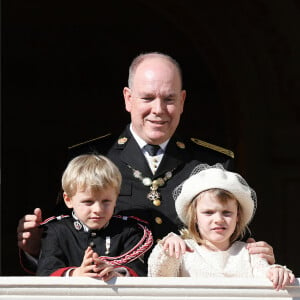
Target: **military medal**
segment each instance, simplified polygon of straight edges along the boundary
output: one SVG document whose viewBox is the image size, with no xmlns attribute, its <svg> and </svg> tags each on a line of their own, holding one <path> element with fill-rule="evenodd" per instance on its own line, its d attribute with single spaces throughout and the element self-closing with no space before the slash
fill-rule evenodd
<svg viewBox="0 0 300 300">
<path fill-rule="evenodd" d="M 147 194 L 147 198 L 156 206 L 160 206 L 161 204 L 160 197 L 160 193 L 156 190 L 151 187 L 150 186 L 151 191 Z"/>
<path fill-rule="evenodd" d="M 133 176 L 141 181 L 143 185 L 148 186 L 150 187 L 150 191 L 147 195 L 147 199 L 151 201 L 155 206 L 160 206 L 161 204 L 161 195 L 158 191 L 158 188 L 164 185 L 166 181 L 170 179 L 173 175 L 172 173 L 175 169 L 175 168 L 165 173 L 164 177 L 160 177 L 154 180 L 148 177 L 143 177 L 142 173 L 140 171 L 133 168 L 129 165 L 128 166 L 133 172 Z"/>
<path fill-rule="evenodd" d="M 106 244 L 105 242 L 106 246 L 106 249 L 105 254 L 108 255 L 109 253 L 111 242 L 110 236 L 106 236 Z"/>
</svg>

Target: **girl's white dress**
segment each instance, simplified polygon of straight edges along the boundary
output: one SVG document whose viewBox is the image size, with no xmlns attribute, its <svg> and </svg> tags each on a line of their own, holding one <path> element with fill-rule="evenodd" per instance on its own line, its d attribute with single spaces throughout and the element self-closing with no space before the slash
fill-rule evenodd
<svg viewBox="0 0 300 300">
<path fill-rule="evenodd" d="M 184 240 L 188 246 L 194 250 L 194 252 L 187 252 L 178 259 L 169 256 L 163 249 L 161 243 L 158 243 L 154 248 L 148 260 L 148 276 L 155 277 L 163 276 L 166 277 L 242 277 L 246 278 L 261 277 L 265 277 L 267 271 L 270 267 L 266 260 L 256 255 L 250 254 L 246 248 L 246 243 L 238 241 L 233 243 L 231 247 L 225 251 L 209 251 L 206 247 L 199 245 L 192 239 Z"/>
</svg>

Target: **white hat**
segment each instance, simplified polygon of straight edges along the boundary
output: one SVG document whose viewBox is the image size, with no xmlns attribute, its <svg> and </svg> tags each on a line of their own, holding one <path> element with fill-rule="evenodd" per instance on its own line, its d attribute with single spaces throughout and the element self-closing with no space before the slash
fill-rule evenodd
<svg viewBox="0 0 300 300">
<path fill-rule="evenodd" d="M 190 177 L 187 179 L 173 191 L 173 196 L 175 200 L 175 206 L 178 216 L 185 225 L 187 222 L 187 208 L 192 201 L 199 193 L 209 189 L 216 188 L 222 189 L 227 191 L 234 195 L 240 204 L 243 210 L 246 224 L 250 222 L 254 214 L 257 204 L 255 191 L 249 187 L 249 186 L 242 176 L 236 173 L 225 170 L 221 164 L 218 164 L 211 166 L 204 164 L 199 164 L 193 171 Z"/>
</svg>

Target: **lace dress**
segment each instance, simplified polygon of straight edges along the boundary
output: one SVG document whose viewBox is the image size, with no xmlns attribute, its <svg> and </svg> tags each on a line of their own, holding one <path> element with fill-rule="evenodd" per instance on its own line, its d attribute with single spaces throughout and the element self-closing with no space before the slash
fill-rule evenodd
<svg viewBox="0 0 300 300">
<path fill-rule="evenodd" d="M 157 277 L 161 276 L 168 277 L 242 277 L 246 278 L 265 277 L 267 271 L 270 267 L 266 260 L 256 255 L 249 254 L 248 250 L 246 248 L 246 243 L 238 241 L 232 244 L 232 245 L 227 251 L 209 251 L 206 247 L 199 245 L 193 240 L 185 240 L 188 246 L 194 250 L 194 252 L 187 252 L 178 259 L 169 256 L 163 249 L 161 243 L 158 243 L 154 248 L 148 260 L 148 276 L 153 277 Z"/>
</svg>

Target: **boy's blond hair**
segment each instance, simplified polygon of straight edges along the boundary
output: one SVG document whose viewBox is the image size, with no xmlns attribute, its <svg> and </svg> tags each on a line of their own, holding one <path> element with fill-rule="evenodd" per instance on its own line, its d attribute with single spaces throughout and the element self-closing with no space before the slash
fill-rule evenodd
<svg viewBox="0 0 300 300">
<path fill-rule="evenodd" d="M 75 196 L 77 189 L 89 189 L 94 192 L 111 187 L 115 189 L 117 195 L 119 194 L 122 180 L 121 174 L 118 168 L 111 160 L 106 157 L 101 155 L 91 154 L 85 154 L 76 157 L 70 161 L 62 176 L 62 187 L 64 192 L 70 197 Z"/>
</svg>

